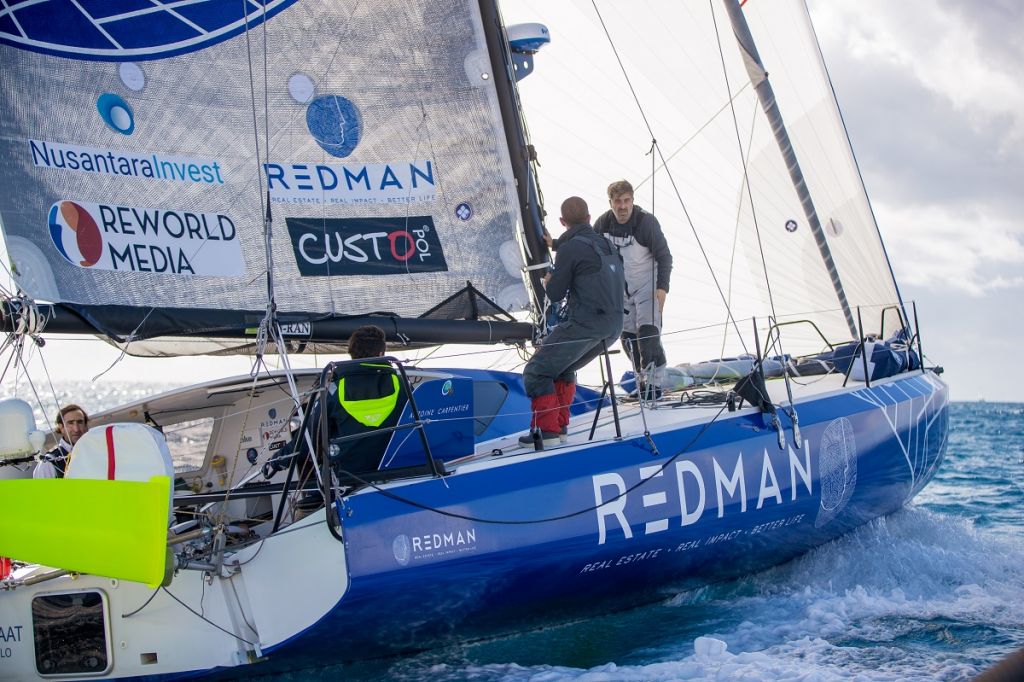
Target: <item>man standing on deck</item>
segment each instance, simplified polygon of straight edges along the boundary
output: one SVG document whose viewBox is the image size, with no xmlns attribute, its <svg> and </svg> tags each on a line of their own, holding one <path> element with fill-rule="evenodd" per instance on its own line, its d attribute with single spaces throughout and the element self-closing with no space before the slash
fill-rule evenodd
<svg viewBox="0 0 1024 682">
<path fill-rule="evenodd" d="M 607 192 L 611 209 L 597 219 L 593 228 L 617 247 L 624 263 L 625 273 L 625 302 L 626 316 L 623 327 L 622 344 L 633 364 L 642 398 L 655 399 L 661 395 L 661 383 L 665 379 L 667 360 L 660 338 L 663 323 L 662 315 L 669 286 L 672 267 L 672 255 L 658 220 L 652 214 L 633 204 L 633 187 L 627 180 L 619 180 L 609 185 Z"/>
<path fill-rule="evenodd" d="M 567 432 L 569 409 L 575 393 L 575 372 L 601 353 L 607 344 L 613 343 L 622 330 L 624 284 L 622 262 L 607 240 L 601 238 L 591 227 L 589 209 L 581 197 L 571 197 L 562 202 L 560 222 L 567 230 L 554 244 L 557 254 L 554 271 L 544 277 L 546 294 L 550 302 L 559 302 L 568 295 L 566 318 L 550 332 L 524 369 L 524 388 L 531 401 L 533 416 L 530 433 L 520 438 L 520 445 L 535 445 L 533 430 L 539 431 L 539 441 L 545 446 L 556 445 Z"/>
</svg>

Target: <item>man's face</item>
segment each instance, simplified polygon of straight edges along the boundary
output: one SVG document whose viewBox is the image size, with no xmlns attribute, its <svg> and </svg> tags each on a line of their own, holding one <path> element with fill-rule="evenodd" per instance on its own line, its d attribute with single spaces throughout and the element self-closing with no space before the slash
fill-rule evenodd
<svg viewBox="0 0 1024 682">
<path fill-rule="evenodd" d="M 630 192 L 616 196 L 608 201 L 618 223 L 623 224 L 629 220 L 633 211 L 633 196 Z"/>
<path fill-rule="evenodd" d="M 73 446 L 88 429 L 83 411 L 77 410 L 73 410 L 63 416 L 63 428 L 64 438 Z"/>
</svg>

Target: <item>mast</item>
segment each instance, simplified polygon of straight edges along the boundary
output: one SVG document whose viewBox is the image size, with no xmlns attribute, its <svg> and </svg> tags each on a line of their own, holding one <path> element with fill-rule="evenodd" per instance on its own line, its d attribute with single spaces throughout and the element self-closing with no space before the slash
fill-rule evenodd
<svg viewBox="0 0 1024 682">
<path fill-rule="evenodd" d="M 859 333 L 834 260 L 789 137 L 766 71 L 763 66 L 738 0 L 723 0 L 750 79 L 771 127 L 819 251 L 831 280 L 850 331 L 851 338 L 859 338 Z"/>
<path fill-rule="evenodd" d="M 514 89 L 514 78 L 508 56 L 510 52 L 496 0 L 480 0 L 479 3 L 495 87 L 499 102 L 509 154 L 516 183 L 520 212 L 524 222 L 523 231 L 527 249 L 527 266 L 544 264 L 549 261 L 549 252 L 542 238 L 543 230 L 542 209 L 539 203 L 535 177 L 531 169 L 531 157 L 532 149 L 527 143 L 523 129 L 517 95 Z M 534 308 L 539 321 L 543 315 L 543 302 L 537 293 L 543 291 L 542 278 L 544 270 L 539 268 L 528 271 Z"/>
</svg>

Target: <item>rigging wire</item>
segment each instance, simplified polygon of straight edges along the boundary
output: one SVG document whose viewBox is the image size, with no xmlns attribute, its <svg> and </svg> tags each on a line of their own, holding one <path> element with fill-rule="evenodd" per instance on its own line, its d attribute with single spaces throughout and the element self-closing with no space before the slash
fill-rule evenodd
<svg viewBox="0 0 1024 682">
<path fill-rule="evenodd" d="M 729 100 L 716 111 L 673 152 L 664 158 L 662 165 L 654 169 L 650 175 L 644 178 L 634 186 L 638 189 L 649 181 L 653 181 L 654 174 L 661 168 L 667 169 L 667 163 L 688 147 L 690 143 L 697 139 L 715 120 L 718 116 L 728 108 L 732 102 L 740 96 L 751 85 L 748 81 L 734 94 L 731 95 Z"/>
<path fill-rule="evenodd" d="M 658 156 L 666 171 L 670 184 L 707 266 L 713 282 L 732 322 L 744 351 L 748 352 L 744 341 L 718 278 L 715 273 L 708 254 L 698 233 L 695 225 L 673 175 L 666 165 L 666 161 L 660 147 L 656 147 Z M 611 48 L 618 63 L 646 127 L 652 139 L 657 139 L 647 117 L 645 111 L 633 86 L 629 75 L 620 57 L 615 43 L 606 25 L 595 0 L 591 0 L 592 5 Z"/>
<path fill-rule="evenodd" d="M 761 258 L 766 290 L 771 310 L 770 324 L 774 325 L 778 318 L 776 311 L 773 292 L 758 219 L 758 211 L 755 207 L 752 188 L 749 181 L 748 166 L 749 159 L 744 152 L 735 106 L 730 98 L 730 109 L 737 147 L 743 170 L 743 182 L 750 204 L 751 218 L 757 239 L 758 248 Z M 709 8 L 712 17 L 726 92 L 732 93 L 717 20 L 711 0 L 709 0 Z M 788 372 L 783 366 L 783 376 L 791 408 L 787 411 L 793 423 L 794 432 L 798 432 L 796 425 L 797 420 L 796 411 Z M 780 355 L 785 356 L 782 340 L 781 329 L 774 340 Z M 751 125 L 751 139 L 755 126 Z M 757 355 L 760 359 L 760 348 Z"/>
<path fill-rule="evenodd" d="M 747 157 L 745 155 L 735 108 L 732 99 L 729 99 L 729 106 L 736 138 L 737 148 L 742 166 L 743 176 L 742 184 L 746 191 L 751 210 L 751 217 L 761 258 L 766 290 L 773 318 L 776 317 L 775 305 L 761 233 L 758 217 L 758 212 L 755 208 L 753 194 L 749 180 Z M 726 92 L 731 94 L 731 88 L 727 69 L 717 20 L 711 0 L 709 0 L 709 4 L 720 60 Z M 753 125 L 750 132 L 753 136 Z"/>
<path fill-rule="evenodd" d="M 161 586 L 160 589 L 187 610 L 208 624 L 236 639 L 251 646 L 255 646 L 255 643 L 246 639 L 219 625 L 195 610 L 168 590 L 166 587 Z"/>
</svg>

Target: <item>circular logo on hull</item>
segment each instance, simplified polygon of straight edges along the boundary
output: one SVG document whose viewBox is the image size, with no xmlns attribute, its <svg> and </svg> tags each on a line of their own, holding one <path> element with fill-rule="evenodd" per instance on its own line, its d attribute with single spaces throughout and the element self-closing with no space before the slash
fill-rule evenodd
<svg viewBox="0 0 1024 682">
<path fill-rule="evenodd" d="M 820 506 L 815 522 L 815 527 L 821 527 L 833 520 L 845 507 L 853 495 L 857 479 L 857 451 L 852 423 L 844 416 L 832 421 L 823 432 L 820 445 L 820 479 L 821 497 Z"/>
<path fill-rule="evenodd" d="M 400 565 L 405 566 L 409 563 L 411 556 L 411 545 L 408 536 L 403 534 L 395 537 L 392 544 L 393 554 L 395 559 Z"/>
</svg>

